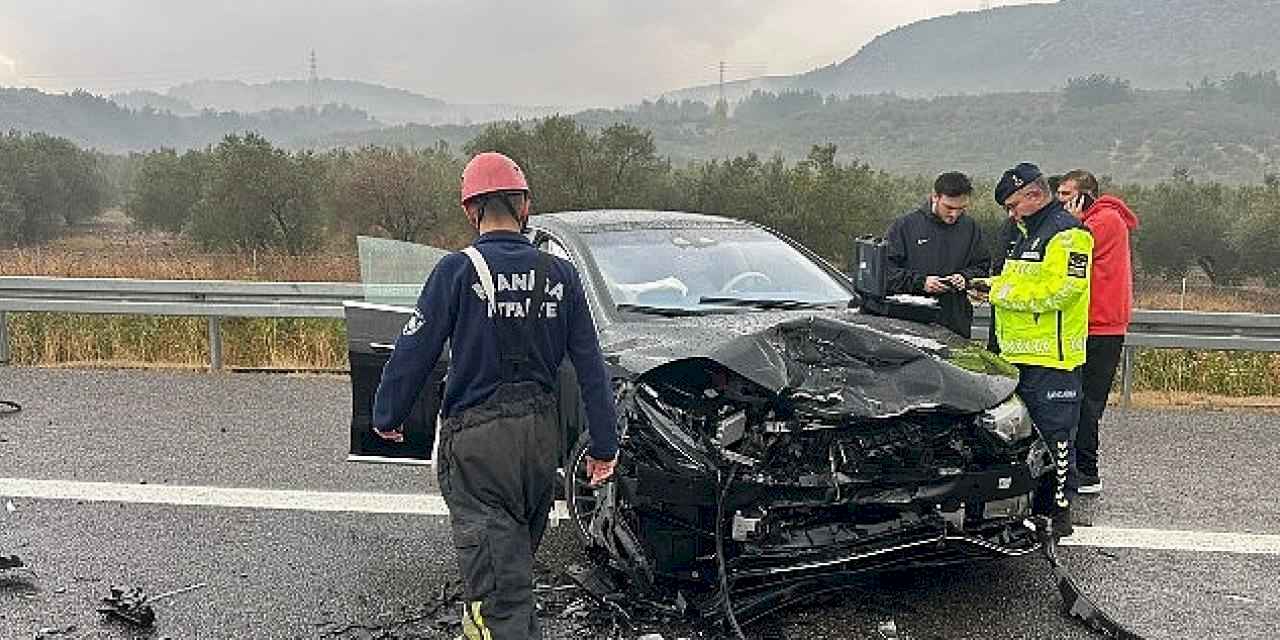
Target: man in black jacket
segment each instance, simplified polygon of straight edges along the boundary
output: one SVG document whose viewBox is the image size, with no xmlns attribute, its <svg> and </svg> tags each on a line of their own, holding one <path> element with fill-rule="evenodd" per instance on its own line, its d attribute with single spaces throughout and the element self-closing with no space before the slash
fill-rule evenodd
<svg viewBox="0 0 1280 640">
<path fill-rule="evenodd" d="M 973 187 L 968 177 L 961 173 L 949 172 L 937 176 L 932 194 L 924 204 L 894 221 L 886 233 L 887 257 L 886 283 L 890 294 L 904 293 L 939 297 L 940 323 L 963 337 L 970 338 L 974 310 L 965 292 L 972 280 L 989 276 L 991 259 L 979 226 L 971 217 L 964 215 L 969 206 Z"/>
</svg>

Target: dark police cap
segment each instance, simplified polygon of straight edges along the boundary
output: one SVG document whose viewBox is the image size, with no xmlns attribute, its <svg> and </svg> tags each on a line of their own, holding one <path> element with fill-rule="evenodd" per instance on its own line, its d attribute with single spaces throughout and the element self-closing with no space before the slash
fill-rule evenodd
<svg viewBox="0 0 1280 640">
<path fill-rule="evenodd" d="M 1042 176 L 1042 172 L 1037 165 L 1027 162 L 1023 162 L 1010 169 L 1005 171 L 995 188 L 994 195 L 997 204 L 1003 206 L 1008 197 L 1027 184 Z"/>
</svg>

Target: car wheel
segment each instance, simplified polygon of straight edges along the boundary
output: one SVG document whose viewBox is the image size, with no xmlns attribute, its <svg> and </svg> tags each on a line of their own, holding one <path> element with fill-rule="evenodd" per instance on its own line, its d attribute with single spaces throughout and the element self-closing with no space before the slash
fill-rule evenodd
<svg viewBox="0 0 1280 640">
<path fill-rule="evenodd" d="M 569 460 L 568 471 L 565 475 L 563 489 L 568 515 L 574 526 L 575 532 L 584 546 L 590 546 L 589 526 L 597 505 L 596 489 L 590 487 L 586 473 L 586 460 L 590 442 L 589 434 L 583 433 L 574 447 Z"/>
</svg>

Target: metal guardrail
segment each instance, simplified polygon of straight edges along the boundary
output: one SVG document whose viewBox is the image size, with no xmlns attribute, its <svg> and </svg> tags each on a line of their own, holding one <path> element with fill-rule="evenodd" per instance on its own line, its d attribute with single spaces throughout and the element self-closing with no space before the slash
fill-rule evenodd
<svg viewBox="0 0 1280 640">
<path fill-rule="evenodd" d="M 355 283 L 291 283 L 193 280 L 189 281 L 35 277 L 0 277 L 0 365 L 9 361 L 6 312 L 45 312 L 208 317 L 212 369 L 222 368 L 221 318 L 232 317 L 343 318 L 342 301 L 367 298 L 414 299 L 418 285 L 372 285 L 374 289 Z M 1131 397 L 1134 355 L 1139 348 L 1164 348 L 1280 352 L 1280 315 L 1136 310 L 1126 339 L 1121 376 L 1126 404 Z M 980 339 L 986 335 L 990 319 L 989 307 L 977 308 L 973 335 Z"/>
<path fill-rule="evenodd" d="M 206 317 L 208 322 L 211 368 L 220 370 L 223 364 L 221 321 L 224 317 L 295 318 L 342 318 L 342 301 L 364 297 L 364 286 L 352 283 L 276 283 L 272 282 L 143 280 L 104 278 L 0 277 L 0 365 L 9 362 L 7 312 L 41 312 Z"/>
<path fill-rule="evenodd" d="M 1135 310 L 1125 339 L 1120 370 L 1123 398 L 1126 407 L 1131 401 L 1136 351 L 1141 348 L 1156 348 L 1229 351 L 1280 352 L 1280 315 L 1248 313 L 1198 312 L 1150 310 Z M 990 307 L 975 308 L 974 338 L 984 339 L 988 332 L 990 320 Z"/>
</svg>

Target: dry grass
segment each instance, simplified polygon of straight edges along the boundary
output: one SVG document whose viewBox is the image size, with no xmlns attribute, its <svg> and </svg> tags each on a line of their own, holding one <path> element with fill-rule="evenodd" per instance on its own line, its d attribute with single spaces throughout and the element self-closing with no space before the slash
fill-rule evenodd
<svg viewBox="0 0 1280 640">
<path fill-rule="evenodd" d="M 222 280 L 353 282 L 359 279 L 359 260 L 349 251 L 337 246 L 315 256 L 291 256 L 258 252 L 232 254 L 204 252 L 181 236 L 163 232 L 134 230 L 121 212 L 112 210 L 60 239 L 42 247 L 0 250 L 0 275 L 9 276 L 23 275 L 65 277 L 104 277 L 183 280 L 203 279 Z"/>
<path fill-rule="evenodd" d="M 1147 350 L 1139 353 L 1136 365 L 1135 388 L 1160 393 L 1182 394 L 1188 396 L 1207 393 L 1219 398 L 1247 398 L 1280 396 L 1280 354 L 1240 352 L 1165 350 Z M 1215 287 L 1203 282 L 1188 286 L 1184 294 L 1181 283 L 1140 281 L 1136 284 L 1135 303 L 1138 308 L 1222 312 L 1280 313 L 1280 294 L 1260 286 Z"/>
<path fill-rule="evenodd" d="M 1280 397 L 1263 396 L 1228 397 L 1202 393 L 1175 392 L 1165 391 L 1143 391 L 1133 393 L 1132 405 L 1139 408 L 1150 407 L 1162 408 L 1177 407 L 1206 410 L 1251 409 L 1280 412 Z M 1111 404 L 1118 405 L 1122 400 L 1118 394 L 1112 394 Z"/>
<path fill-rule="evenodd" d="M 1280 313 L 1280 297 L 1276 290 L 1258 286 L 1240 286 L 1236 287 L 1214 286 L 1204 283 L 1189 286 L 1184 294 L 1179 284 L 1147 280 L 1135 284 L 1135 307 L 1145 309 L 1220 312 Z"/>
<path fill-rule="evenodd" d="M 0 251 L 0 276 L 27 275 L 63 277 L 102 277 L 183 280 L 236 280 L 310 282 L 355 282 L 360 278 L 357 257 L 340 255 L 288 256 L 273 254 L 215 254 L 198 252 L 190 247 L 160 243 L 149 245 L 78 248 L 49 247 Z"/>
<path fill-rule="evenodd" d="M 358 258 L 335 250 L 322 255 L 301 257 L 270 254 L 207 254 L 175 234 L 134 231 L 120 212 L 107 212 L 100 219 L 45 247 L 0 250 L 0 275 L 30 275 L 64 277 L 109 277 L 174 280 L 359 281 Z M 147 364 L 205 368 L 209 361 L 207 324 L 203 318 L 192 318 L 25 313 L 9 315 L 11 361 L 27 365 L 53 365 L 98 363 Z M 345 333 L 341 321 L 305 319 L 227 319 L 223 321 L 224 362 L 227 366 L 332 369 L 347 367 Z"/>
<path fill-rule="evenodd" d="M 10 315 L 10 361 L 25 365 L 53 365 L 71 363 L 160 363 L 186 367 L 204 368 L 209 362 L 207 322 L 201 318 L 24 313 Z M 341 369 L 347 366 L 345 330 L 340 320 L 296 319 L 226 318 L 222 323 L 224 364 L 230 367 L 260 367 L 290 369 Z"/>
<path fill-rule="evenodd" d="M 1280 354 L 1244 352 L 1173 350 L 1148 350 L 1140 351 L 1136 360 L 1135 389 L 1179 393 L 1207 393 L 1215 395 L 1234 397 L 1280 396 Z"/>
</svg>

